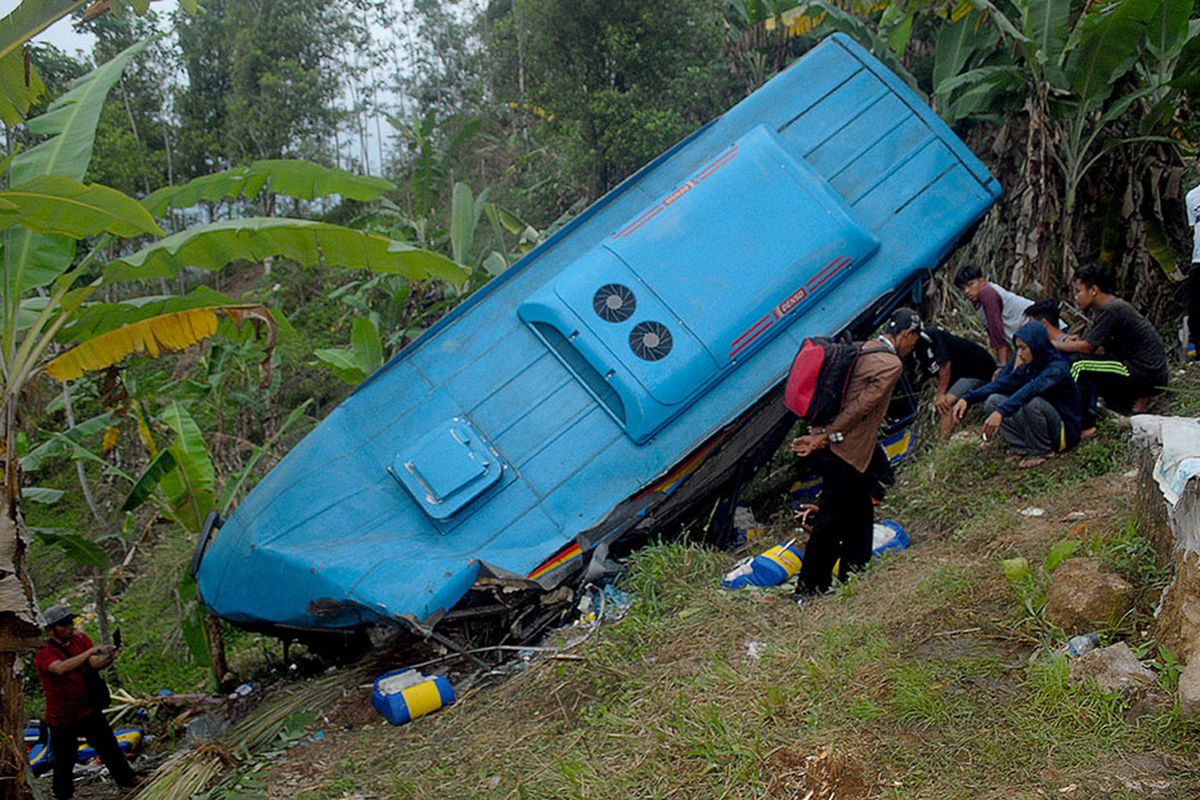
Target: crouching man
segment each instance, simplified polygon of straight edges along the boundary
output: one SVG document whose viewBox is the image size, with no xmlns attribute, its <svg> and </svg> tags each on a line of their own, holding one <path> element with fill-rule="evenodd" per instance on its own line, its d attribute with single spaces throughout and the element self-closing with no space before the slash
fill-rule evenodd
<svg viewBox="0 0 1200 800">
<path fill-rule="evenodd" d="M 811 597 L 830 589 L 834 564 L 840 559 L 839 579 L 865 566 L 871 558 L 873 526 L 872 492 L 874 481 L 869 469 L 881 423 L 903 371 L 902 361 L 916 346 L 923 326 L 918 313 L 903 307 L 893 313 L 882 336 L 864 345 L 851 373 L 842 408 L 832 423 L 793 440 L 791 449 L 798 457 L 810 457 L 823 482 L 817 512 L 809 517 L 812 528 L 798 580 L 795 601 L 803 607 Z"/>
</svg>

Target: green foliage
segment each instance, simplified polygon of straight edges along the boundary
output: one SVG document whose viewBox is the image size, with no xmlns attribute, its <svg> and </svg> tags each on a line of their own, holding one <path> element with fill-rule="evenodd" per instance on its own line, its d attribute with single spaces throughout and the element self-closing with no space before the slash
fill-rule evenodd
<svg viewBox="0 0 1200 800">
<path fill-rule="evenodd" d="M 163 235 L 162 231 L 142 205 L 116 190 L 95 184 L 87 185 L 63 176 L 43 175 L 8 190 L 0 190 L 0 228 L 18 225 L 39 233 L 59 234 L 75 239 L 82 239 L 106 232 L 127 238 L 142 235 Z"/>
<path fill-rule="evenodd" d="M 996 454 L 982 452 L 976 443 L 955 440 L 926 452 L 902 476 L 888 498 L 886 508 L 896 519 L 923 518 L 956 536 L 963 536 L 975 522 L 999 511 L 1015 512 L 1014 504 L 1026 501 L 1057 486 L 1108 473 L 1126 461 L 1126 449 L 1108 417 L 1100 420 L 1101 434 L 1081 443 L 1064 458 L 1056 458 L 1037 469 L 1023 470 L 1008 466 Z M 951 483 L 946 476 L 955 476 Z"/>
<path fill-rule="evenodd" d="M 29 121 L 28 128 L 31 133 L 51 137 L 38 145 L 15 155 L 10 163 L 10 186 L 20 186 L 47 175 L 61 176 L 81 181 L 91 157 L 96 125 L 108 91 L 119 79 L 123 69 L 146 44 L 141 43 L 126 50 L 115 59 L 81 79 L 65 94 L 55 100 L 44 114 Z M 44 235 L 16 229 L 5 242 L 5 258 L 13 275 L 10 284 L 20 293 L 48 284 L 68 269 L 75 252 L 74 242 L 67 237 Z M 10 305 L 16 299 L 13 295 L 5 298 Z"/>
<path fill-rule="evenodd" d="M 65 493 L 61 490 L 42 487 L 37 487 L 27 486 L 22 488 L 21 495 L 24 500 L 39 503 L 46 505 L 52 505 L 61 500 Z"/>
<path fill-rule="evenodd" d="M 1044 571 L 1048 575 L 1058 568 L 1062 562 L 1074 555 L 1078 549 L 1080 544 L 1078 540 L 1070 539 L 1065 539 L 1058 542 L 1053 545 L 1048 553 L 1044 563 Z"/>
<path fill-rule="evenodd" d="M 151 194 L 142 202 L 152 213 L 160 217 L 171 209 L 185 209 L 200 204 L 240 198 L 253 199 L 265 192 L 307 201 L 337 195 L 347 200 L 368 201 L 377 199 L 396 186 L 381 178 L 354 175 L 344 171 L 301 160 L 266 160 L 253 162 L 249 166 L 205 175 L 179 185 L 162 187 Z"/>
<path fill-rule="evenodd" d="M 1165 692 L 1174 696 L 1179 690 L 1179 680 L 1184 670 L 1185 665 L 1180 663 L 1169 648 L 1161 645 L 1158 648 L 1157 658 L 1152 661 L 1150 666 L 1158 674 L 1160 688 Z"/>
<path fill-rule="evenodd" d="M 444 256 L 381 236 L 314 221 L 260 217 L 217 222 L 190 228 L 156 242 L 131 255 L 113 260 L 105 278 L 109 282 L 171 276 L 185 267 L 217 270 L 232 262 L 260 262 L 279 256 L 310 268 L 324 265 L 399 274 L 415 279 L 435 278 L 453 282 L 462 281 L 463 268 Z"/>
<path fill-rule="evenodd" d="M 27 473 L 38 472 L 48 460 L 70 454 L 75 446 L 102 432 L 111 424 L 112 415 L 107 412 L 84 421 L 65 431 L 57 432 L 22 457 L 20 461 L 21 469 Z"/>
<path fill-rule="evenodd" d="M 488 192 L 485 190 L 475 197 L 469 184 L 459 182 L 454 185 L 451 208 L 450 239 L 453 257 L 456 262 L 464 264 L 471 263 L 471 252 L 473 248 L 476 229 L 487 201 Z"/>
<path fill-rule="evenodd" d="M 1057 635 L 1057 630 L 1045 620 L 1043 613 L 1046 601 L 1046 593 L 1050 580 L 1050 575 L 1065 560 L 1075 553 L 1079 546 L 1079 541 L 1068 539 L 1059 541 L 1052 545 L 1045 559 L 1038 569 L 1033 569 L 1026 558 L 1018 557 L 1002 560 L 1001 566 L 1004 573 L 1021 604 L 1022 611 L 1025 616 L 1023 622 L 1031 623 L 1052 637 Z"/>
<path fill-rule="evenodd" d="M 429 108 L 422 114 L 414 116 L 410 124 L 390 116 L 388 121 L 401 136 L 411 153 L 409 171 L 410 216 L 416 219 L 429 217 L 439 205 L 443 194 L 450 185 L 453 170 L 464 151 L 478 135 L 482 122 L 480 118 L 458 119 L 438 119 L 436 108 Z"/>
<path fill-rule="evenodd" d="M 142 195 L 173 180 L 174 140 L 177 135 L 169 104 L 169 86 L 176 72 L 172 64 L 171 43 L 155 36 L 163 27 L 153 11 L 140 16 L 112 14 L 102 16 L 90 23 L 89 30 L 96 37 L 91 56 L 94 63 L 103 63 L 133 44 L 148 39 L 153 40 L 133 61 L 111 93 L 101 113 L 92 160 L 88 170 L 88 180 L 110 186 L 128 194 Z"/>
<path fill-rule="evenodd" d="M 180 619 L 183 638 L 193 659 L 200 664 L 207 663 L 210 658 L 210 649 L 206 629 L 208 615 L 199 597 L 197 583 L 191 576 L 185 575 L 181 581 L 178 592 L 183 611 Z"/>
<path fill-rule="evenodd" d="M 168 450 L 173 455 L 174 469 L 162 470 L 159 482 L 172 516 L 183 528 L 194 533 L 199 532 L 208 514 L 214 509 L 216 500 L 216 479 L 215 470 L 200 430 L 192 416 L 177 402 L 172 402 L 160 416 L 160 420 L 174 435 Z"/>
<path fill-rule="evenodd" d="M 35 537 L 42 544 L 58 548 L 62 552 L 72 561 L 82 566 L 106 569 L 110 566 L 109 557 L 105 550 L 85 537 L 75 533 L 38 530 L 33 532 Z"/>
<path fill-rule="evenodd" d="M 159 484 L 168 473 L 174 470 L 177 466 L 174 453 L 170 450 L 163 450 L 152 457 L 146 468 L 134 483 L 120 508 L 121 512 L 132 512 L 139 508 L 152 497 Z"/>
<path fill-rule="evenodd" d="M 333 55 L 357 51 L 364 16 L 356 12 L 358 4 L 343 1 L 305 0 L 283 3 L 251 3 L 228 0 L 208 0 L 200 17 L 175 16 L 181 65 L 187 76 L 186 88 L 177 90 L 175 102 L 182 126 L 178 158 L 180 173 L 192 178 L 232 164 L 302 155 L 298 147 L 305 143 L 328 143 L 343 115 L 336 108 L 347 63 Z"/>
<path fill-rule="evenodd" d="M 363 381 L 383 364 L 383 349 L 378 329 L 370 319 L 365 317 L 354 317 L 352 330 L 351 349 L 314 349 L 314 354 L 320 363 L 348 384 L 355 385 Z"/>
<path fill-rule="evenodd" d="M 721 5 L 710 0 L 666 0 L 651 6 L 634 0 L 552 0 L 548 2 L 514 0 L 493 40 L 497 53 L 523 71 L 526 94 L 513 81 L 516 71 L 497 72 L 502 96 L 521 102 L 531 102 L 552 118 L 553 131 L 568 151 L 575 179 L 596 197 L 726 107 L 730 87 L 727 67 L 722 63 Z"/>
<path fill-rule="evenodd" d="M 201 284 L 187 294 L 178 296 L 153 296 L 131 297 L 115 303 L 91 303 L 81 306 L 61 328 L 60 342 L 84 341 L 127 325 L 172 313 L 192 309 L 215 308 L 237 305 L 239 301 Z"/>
<path fill-rule="evenodd" d="M 1169 564 L 1160 564 L 1160 559 L 1152 544 L 1142 533 L 1135 519 L 1130 515 L 1112 520 L 1095 532 L 1090 531 L 1083 544 L 1084 551 L 1087 555 L 1101 559 L 1105 564 L 1134 585 L 1160 589 L 1166 585 L 1170 578 Z"/>
<path fill-rule="evenodd" d="M 84 4 L 84 0 L 23 0 L 6 16 L 0 20 L 0 58 L 4 58 L 17 51 L 23 44 L 55 22 Z"/>
<path fill-rule="evenodd" d="M 1062 183 L 1053 196 L 1040 200 L 1047 210 L 1034 209 L 1032 225 L 1044 224 L 1041 215 L 1061 214 L 1062 238 L 1061 265 L 1056 275 L 1049 274 L 1047 259 L 1042 258 L 1040 279 L 1068 280 L 1077 247 L 1074 227 L 1079 193 L 1089 172 L 1111 149 L 1135 141 L 1152 141 L 1175 146 L 1175 140 L 1165 135 L 1172 132 L 1178 107 L 1174 76 L 1192 68 L 1180 55 L 1197 32 L 1189 22 L 1195 0 L 1119 0 L 1105 4 L 1084 3 L 1079 0 L 1031 0 L 1024 2 L 970 0 L 978 11 L 943 27 L 938 40 L 949 48 L 935 57 L 934 90 L 942 114 L 951 122 L 970 117 L 995 118 L 1019 106 L 1030 116 L 1031 148 L 1042 148 L 1055 163 Z M 981 34 L 979 14 L 987 26 L 1002 33 L 1000 40 Z M 1022 176 L 1031 187 L 1043 179 L 1031 174 Z M 1141 138 L 1124 132 L 1141 128 Z"/>
<path fill-rule="evenodd" d="M 1072 33 L 1077 45 L 1070 50 L 1065 63 L 1066 78 L 1079 101 L 1082 109 L 1090 110 L 1099 108 L 1110 95 L 1116 82 L 1130 70 L 1138 56 L 1140 42 L 1149 32 L 1150 23 L 1162 6 L 1161 0 L 1121 0 L 1082 17 Z M 1186 16 L 1183 21 L 1186 30 Z"/>
</svg>

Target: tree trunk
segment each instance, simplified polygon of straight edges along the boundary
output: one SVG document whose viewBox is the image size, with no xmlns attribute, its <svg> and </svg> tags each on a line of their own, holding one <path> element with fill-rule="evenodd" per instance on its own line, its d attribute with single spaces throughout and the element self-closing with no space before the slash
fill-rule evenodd
<svg viewBox="0 0 1200 800">
<path fill-rule="evenodd" d="M 29 540 L 21 508 L 19 467 L 14 456 L 15 399 L 10 397 L 6 405 L 0 436 L 0 463 L 3 467 L 4 482 L 3 511 L 0 515 L 0 800 L 24 800 L 31 797 L 26 781 L 27 760 L 23 741 L 24 717 L 24 656 L 38 645 L 40 632 L 32 583 L 25 569 L 25 561 Z"/>
<path fill-rule="evenodd" d="M 107 602 L 108 572 L 107 567 L 99 567 L 94 570 L 94 600 L 99 636 L 102 644 L 111 644 L 110 625 Z M 108 524 L 91 490 L 82 460 L 76 458 L 75 463 L 77 477 L 86 503 L 101 532 L 107 532 Z M 74 428 L 76 423 L 71 396 L 69 382 L 62 382 L 62 393 L 68 428 Z"/>
<path fill-rule="evenodd" d="M 222 626 L 220 620 L 215 614 L 209 613 L 207 617 L 207 623 L 211 664 L 217 686 L 223 691 L 228 691 L 234 687 L 227 685 L 227 677 L 230 673 L 227 658 Z"/>
</svg>

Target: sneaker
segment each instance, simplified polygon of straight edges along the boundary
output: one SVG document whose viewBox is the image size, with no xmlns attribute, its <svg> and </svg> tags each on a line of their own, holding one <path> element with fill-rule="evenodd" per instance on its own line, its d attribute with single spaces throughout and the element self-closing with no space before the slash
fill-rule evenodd
<svg viewBox="0 0 1200 800">
<path fill-rule="evenodd" d="M 797 594 L 799 595 L 794 595 L 793 600 L 795 604 L 798 608 L 803 608 L 812 604 L 815 598 L 811 595 L 803 594 Z"/>
</svg>

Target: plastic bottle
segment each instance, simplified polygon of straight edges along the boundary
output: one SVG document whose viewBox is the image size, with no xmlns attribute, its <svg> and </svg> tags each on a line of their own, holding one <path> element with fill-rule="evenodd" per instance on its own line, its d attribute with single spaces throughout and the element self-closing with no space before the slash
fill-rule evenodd
<svg viewBox="0 0 1200 800">
<path fill-rule="evenodd" d="M 1095 632 L 1079 635 L 1071 638 L 1059 651 L 1064 652 L 1071 658 L 1076 658 L 1096 649 L 1100 646 L 1099 634 Z"/>
</svg>

